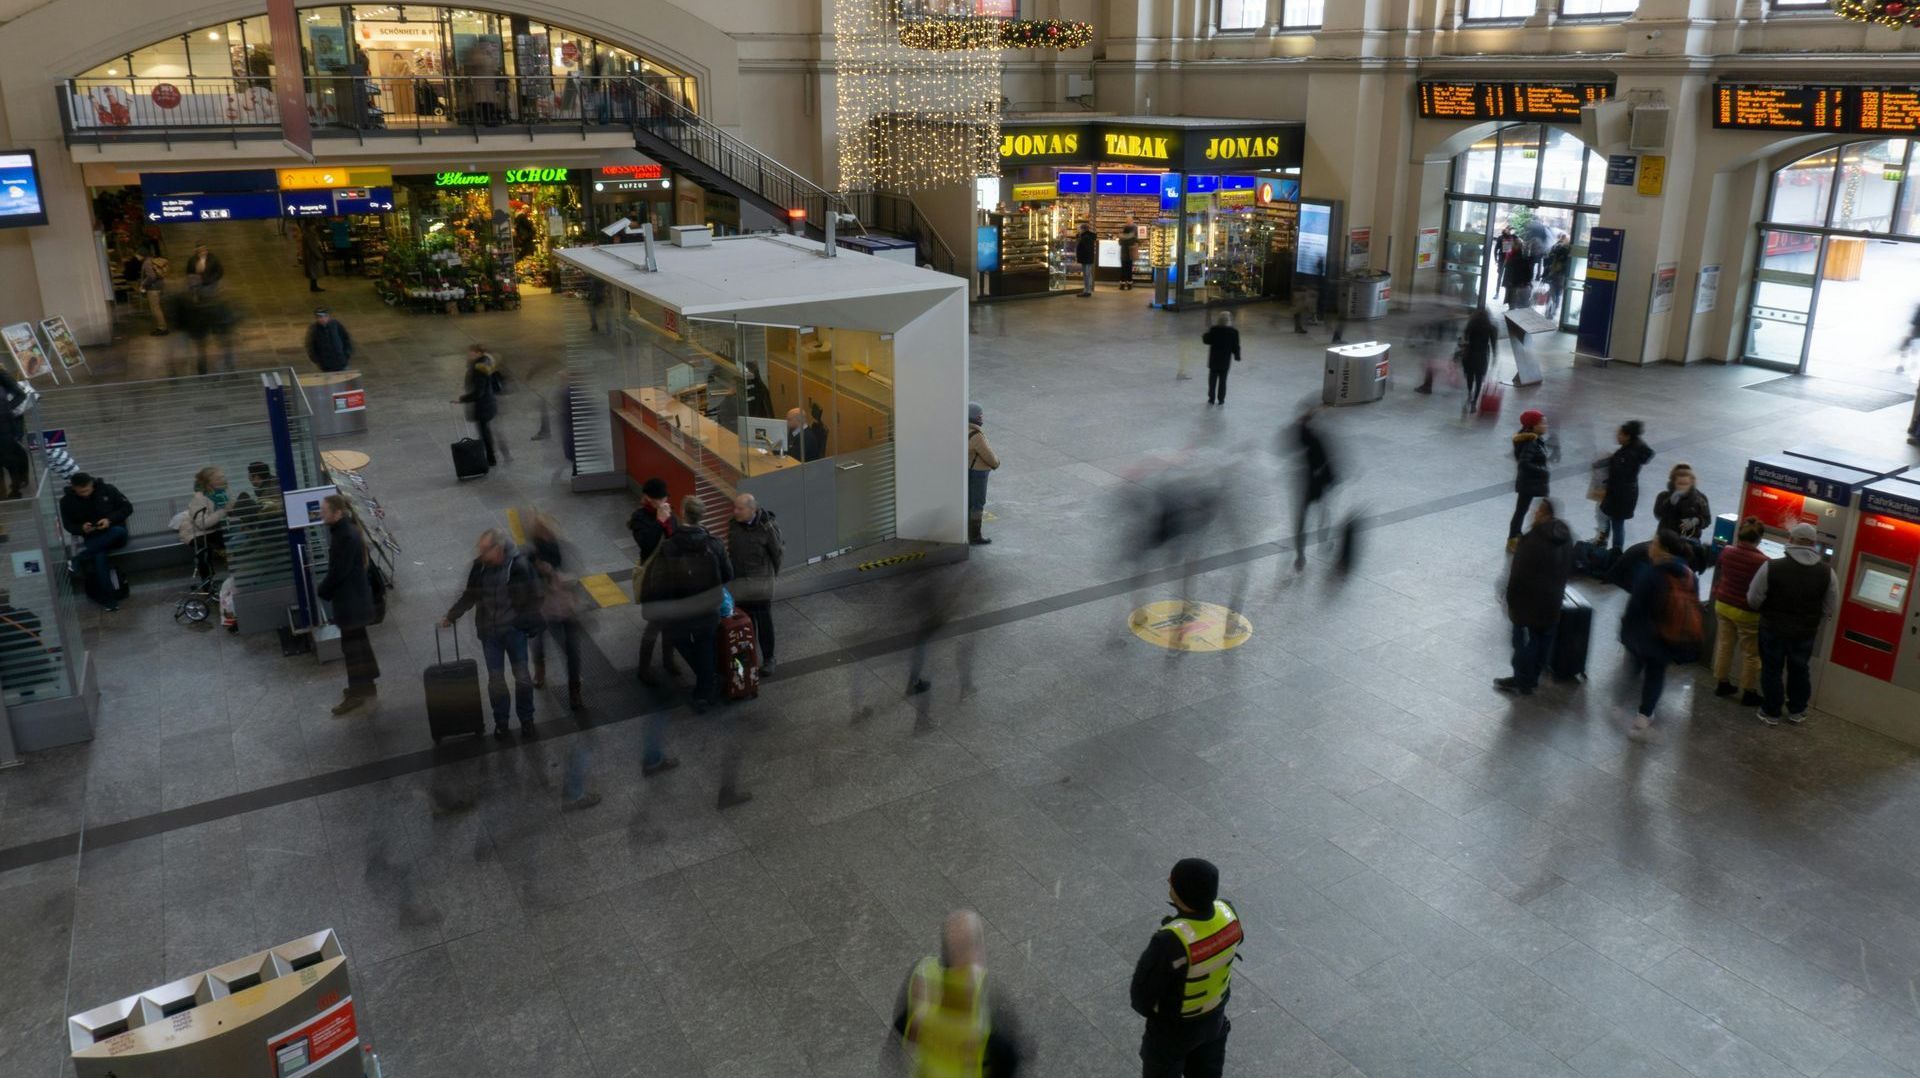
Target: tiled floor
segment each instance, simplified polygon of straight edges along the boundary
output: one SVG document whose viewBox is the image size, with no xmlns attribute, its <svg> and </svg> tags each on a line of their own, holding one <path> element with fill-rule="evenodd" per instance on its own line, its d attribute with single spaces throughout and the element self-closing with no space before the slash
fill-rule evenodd
<svg viewBox="0 0 1920 1078">
<path fill-rule="evenodd" d="M 1826 717 L 1803 729 L 1763 729 L 1691 669 L 1673 678 L 1658 737 L 1639 745 L 1622 736 L 1616 593 L 1587 588 L 1599 609 L 1590 683 L 1511 701 L 1487 686 L 1504 668 L 1505 623 L 1496 599 L 1511 478 L 1506 422 L 1461 421 L 1454 398 L 1408 393 L 1327 417 L 1345 475 L 1339 507 L 1366 520 L 1360 568 L 1342 583 L 1317 546 L 1304 573 L 1291 571 L 1289 462 L 1274 455 L 1277 427 L 1319 385 L 1319 343 L 1295 337 L 1277 308 L 1243 310 L 1248 355 L 1221 410 L 1174 376 L 1203 319 L 1146 310 L 1141 292 L 1004 304 L 975 312 L 972 377 L 1004 466 L 990 488 L 995 544 L 956 570 L 957 634 L 933 645 L 933 693 L 904 702 L 905 640 L 920 582 L 899 578 L 780 604 L 782 671 L 753 706 L 666 720 L 681 770 L 642 781 L 637 717 L 662 706 L 627 677 L 640 625 L 631 605 L 589 614 L 593 727 L 579 732 L 548 692 L 539 742 L 435 760 L 413 685 L 471 536 L 515 506 L 544 503 L 569 523 L 586 569 L 622 567 L 626 498 L 562 493 L 558 446 L 533 442 L 529 399 L 508 400 L 518 459 L 482 482 L 455 487 L 445 473 L 463 346 L 482 338 L 541 386 L 570 300 L 538 297 L 518 313 L 409 317 L 377 307 L 364 283 L 338 281 L 325 297 L 362 342 L 373 410 L 370 472 L 406 545 L 394 616 L 373 634 L 388 679 L 380 711 L 348 722 L 326 714 L 341 677 L 255 638 L 194 635 L 166 618 L 169 581 L 148 582 L 94 637 L 105 690 L 97 740 L 1 774 L 0 949 L 0 1075 L 65 1074 L 63 1016 L 321 927 L 336 927 L 348 948 L 365 1031 L 394 1076 L 847 1075 L 883 1073 L 893 993 L 949 908 L 976 907 L 990 924 L 991 990 L 1015 1011 L 1041 1076 L 1129 1074 L 1139 1031 L 1125 988 L 1178 856 L 1211 856 L 1248 925 L 1234 992 L 1230 1074 L 1886 1078 L 1920 1073 L 1919 753 Z M 1725 509 L 1746 456 L 1813 439 L 1903 454 L 1904 408 L 1867 415 L 1739 389 L 1768 375 L 1737 367 L 1575 369 L 1560 356 L 1545 386 L 1509 398 L 1551 413 L 1567 449 L 1556 483 L 1579 509 L 1587 461 L 1621 418 L 1644 418 L 1663 467 L 1689 459 Z M 1224 485 L 1228 510 L 1200 537 L 1192 597 L 1229 603 L 1252 620 L 1252 640 L 1220 655 L 1162 653 L 1127 633 L 1127 612 L 1180 590 L 1140 539 L 1161 472 Z M 244 355 L 293 360 L 308 305 L 288 249 L 235 230 L 214 233 L 249 316 Z M 584 741 L 604 804 L 580 815 L 558 811 L 560 768 Z M 137 336 L 96 363 L 151 374 L 175 339 Z M 714 791 L 730 768 L 755 800 L 717 812 Z"/>
</svg>

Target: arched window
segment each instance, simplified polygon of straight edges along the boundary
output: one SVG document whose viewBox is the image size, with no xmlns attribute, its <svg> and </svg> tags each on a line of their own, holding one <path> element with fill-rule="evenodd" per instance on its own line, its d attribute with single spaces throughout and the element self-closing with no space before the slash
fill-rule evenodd
<svg viewBox="0 0 1920 1078">
<path fill-rule="evenodd" d="M 1543 311 L 1566 326 L 1576 324 L 1583 292 L 1588 238 L 1599 211 L 1605 176 L 1605 156 L 1587 148 L 1573 132 L 1553 124 L 1514 124 L 1493 131 L 1453 158 L 1449 185 L 1444 268 L 1446 289 L 1464 303 L 1490 302 L 1497 311 L 1503 306 L 1501 239 L 1510 229 L 1530 260 L 1535 261 L 1548 296 Z M 1558 275 L 1558 260 L 1547 257 L 1563 233 L 1567 238 L 1566 273 Z"/>
<path fill-rule="evenodd" d="M 1875 138 L 1822 149 L 1777 169 L 1771 178 L 1751 296 L 1745 359 L 1765 365 L 1870 383 L 1884 374 L 1899 376 L 1897 350 L 1912 325 L 1913 309 L 1920 300 L 1920 185 L 1913 179 L 1917 140 Z"/>
</svg>

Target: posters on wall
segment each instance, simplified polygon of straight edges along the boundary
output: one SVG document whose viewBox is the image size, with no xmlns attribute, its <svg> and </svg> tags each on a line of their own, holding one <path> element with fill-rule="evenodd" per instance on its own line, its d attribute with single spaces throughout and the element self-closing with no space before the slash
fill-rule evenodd
<svg viewBox="0 0 1920 1078">
<path fill-rule="evenodd" d="M 1437 260 L 1441 230 L 1436 227 L 1419 229 L 1416 256 L 1416 269 L 1425 269 L 1433 267 Z"/>
<path fill-rule="evenodd" d="M 1658 264 L 1654 277 L 1650 313 L 1655 314 L 1664 314 L 1671 311 L 1677 278 L 1677 263 L 1672 262 Z"/>
<path fill-rule="evenodd" d="M 40 327 L 54 355 L 60 359 L 63 367 L 70 371 L 77 366 L 88 366 L 84 354 L 63 316 L 58 315 L 41 321 Z"/>
<path fill-rule="evenodd" d="M 29 381 L 41 376 L 52 374 L 53 368 L 42 347 L 31 323 L 22 322 L 0 328 L 0 333 L 22 379 Z"/>
<path fill-rule="evenodd" d="M 1639 173 L 1637 191 L 1642 197 L 1658 197 L 1663 193 L 1666 157 L 1659 155 L 1646 155 L 1642 158 Z"/>
<path fill-rule="evenodd" d="M 1696 300 L 1694 310 L 1696 314 L 1712 313 L 1717 308 L 1717 296 L 1721 269 L 1719 265 L 1703 266 L 1700 272 L 1696 292 Z"/>
<path fill-rule="evenodd" d="M 1607 157 L 1606 184 L 1610 186 L 1634 186 L 1638 167 L 1638 156 L 1633 154 L 1612 154 Z"/>
<path fill-rule="evenodd" d="M 1347 265 L 1350 272 L 1364 271 L 1370 267 L 1371 236 L 1372 231 L 1370 227 L 1351 228 L 1348 233 Z"/>
</svg>

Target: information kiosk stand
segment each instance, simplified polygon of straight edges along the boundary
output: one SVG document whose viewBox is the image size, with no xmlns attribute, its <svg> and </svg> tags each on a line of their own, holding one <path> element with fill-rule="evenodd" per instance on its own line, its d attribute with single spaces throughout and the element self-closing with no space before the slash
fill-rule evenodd
<svg viewBox="0 0 1920 1078">
<path fill-rule="evenodd" d="M 1849 559 L 1836 569 L 1843 588 L 1834 633 L 1816 703 L 1823 710 L 1910 744 L 1920 744 L 1920 601 L 1914 598 L 1915 569 L 1920 566 L 1920 483 L 1892 477 L 1871 484 L 1861 491 Z"/>
</svg>

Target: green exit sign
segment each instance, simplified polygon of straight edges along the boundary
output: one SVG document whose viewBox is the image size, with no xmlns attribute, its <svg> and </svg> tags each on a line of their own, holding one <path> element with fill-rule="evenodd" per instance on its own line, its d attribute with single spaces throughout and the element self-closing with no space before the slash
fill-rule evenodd
<svg viewBox="0 0 1920 1078">
<path fill-rule="evenodd" d="M 1900 169 L 1888 168 L 1883 171 L 1883 180 L 1890 182 L 1898 182 L 1904 180 L 1904 170 Z"/>
</svg>

